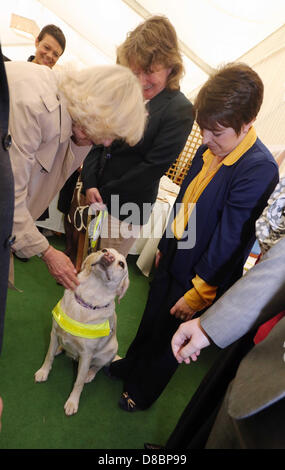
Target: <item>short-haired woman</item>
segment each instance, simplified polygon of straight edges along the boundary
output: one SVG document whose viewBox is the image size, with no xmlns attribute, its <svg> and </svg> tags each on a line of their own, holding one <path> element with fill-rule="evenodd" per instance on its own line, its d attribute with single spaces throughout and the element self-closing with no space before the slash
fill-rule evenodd
<svg viewBox="0 0 285 470">
<path fill-rule="evenodd" d="M 179 365 L 171 352 L 171 339 L 181 322 L 201 313 L 227 290 L 243 274 L 243 267 L 255 240 L 255 222 L 264 208 L 270 195 L 278 182 L 278 166 L 269 151 L 258 138 L 253 125 L 263 99 L 263 84 L 259 76 L 247 64 L 229 64 L 212 75 L 201 89 L 194 104 L 195 115 L 203 136 L 203 144 L 197 151 L 174 206 L 174 210 L 167 229 L 160 242 L 156 263 L 158 267 L 149 295 L 144 314 L 136 336 L 124 359 L 111 363 L 110 374 L 124 379 L 124 391 L 119 403 L 125 411 L 148 408 L 159 397 Z"/>
<path fill-rule="evenodd" d="M 138 80 L 128 68 L 117 65 L 91 67 L 83 70 L 67 70 L 57 73 L 46 67 L 26 62 L 7 62 L 6 69 L 10 93 L 10 114 L 9 129 L 12 139 L 10 154 L 15 184 L 15 205 L 13 235 L 15 239 L 12 250 L 21 256 L 28 258 L 34 255 L 39 255 L 47 265 L 50 272 L 64 287 L 74 289 L 78 283 L 74 266 L 65 254 L 49 245 L 48 241 L 39 231 L 34 222 L 41 215 L 69 177 L 83 162 L 93 143 L 107 145 L 119 137 L 134 146 L 141 138 L 145 129 L 146 114 L 141 87 Z"/>
<path fill-rule="evenodd" d="M 151 212 L 151 206 L 156 200 L 160 179 L 180 154 L 191 131 L 193 123 L 193 114 L 192 105 L 180 90 L 180 81 L 184 71 L 176 33 L 174 28 L 167 18 L 154 15 L 128 34 L 127 38 L 117 51 L 117 62 L 131 69 L 138 78 L 142 86 L 144 98 L 147 102 L 148 116 L 147 126 L 143 138 L 136 146 L 132 147 L 123 142 L 115 141 L 107 150 L 98 146 L 94 147 L 84 162 L 81 176 L 86 193 L 87 203 L 105 203 L 108 209 L 108 217 L 98 244 L 98 248 L 114 247 L 123 254 L 127 256 L 139 232 L 140 226 L 147 223 Z M 131 216 L 128 210 L 122 210 L 126 203 L 137 209 Z M 112 197 L 115 203 L 112 207 Z"/>
<path fill-rule="evenodd" d="M 66 39 L 61 29 L 55 25 L 49 24 L 42 28 L 39 34 L 35 40 L 35 44 L 36 48 L 35 55 L 30 56 L 28 60 L 29 62 L 33 62 L 40 65 L 45 65 L 51 68 L 53 68 L 56 63 L 63 53 L 65 49 L 66 45 Z"/>
</svg>

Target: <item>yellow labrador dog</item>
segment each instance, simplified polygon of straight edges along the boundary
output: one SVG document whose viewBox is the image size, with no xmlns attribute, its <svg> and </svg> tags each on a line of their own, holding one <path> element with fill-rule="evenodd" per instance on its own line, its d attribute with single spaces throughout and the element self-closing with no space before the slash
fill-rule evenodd
<svg viewBox="0 0 285 470">
<path fill-rule="evenodd" d="M 84 384 L 92 381 L 97 373 L 102 367 L 111 363 L 117 354 L 118 346 L 116 335 L 116 324 L 115 301 L 117 295 L 119 300 L 124 296 L 129 284 L 128 270 L 125 258 L 114 249 L 109 249 L 95 252 L 88 256 L 82 265 L 82 269 L 78 276 L 80 284 L 75 291 L 65 290 L 63 297 L 53 310 L 53 321 L 50 344 L 43 366 L 35 374 L 35 382 L 42 382 L 47 380 L 55 355 L 60 345 L 68 355 L 79 361 L 77 377 L 72 391 L 64 407 L 66 415 L 71 415 L 77 413 L 80 397 Z"/>
</svg>

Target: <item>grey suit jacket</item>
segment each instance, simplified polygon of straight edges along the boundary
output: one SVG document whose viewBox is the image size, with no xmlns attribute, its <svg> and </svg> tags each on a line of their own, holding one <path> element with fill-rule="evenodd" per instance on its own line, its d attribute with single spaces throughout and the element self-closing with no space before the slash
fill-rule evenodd
<svg viewBox="0 0 285 470">
<path fill-rule="evenodd" d="M 255 266 L 242 278 L 231 287 L 224 296 L 217 301 L 206 313 L 201 316 L 201 325 L 213 341 L 219 346 L 224 348 L 238 339 L 251 329 L 263 323 L 285 309 L 285 238 L 283 238 L 267 252 L 259 263 Z M 275 326 L 266 338 L 249 352 L 241 362 L 231 388 L 228 401 L 228 414 L 235 419 L 242 419 L 253 415 L 275 403 L 285 397 L 285 316 Z"/>
</svg>

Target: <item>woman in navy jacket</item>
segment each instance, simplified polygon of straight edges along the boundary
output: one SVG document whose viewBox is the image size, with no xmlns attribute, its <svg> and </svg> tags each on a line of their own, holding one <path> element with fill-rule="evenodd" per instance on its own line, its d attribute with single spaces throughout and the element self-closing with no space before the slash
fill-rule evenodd
<svg viewBox="0 0 285 470">
<path fill-rule="evenodd" d="M 171 338 L 181 322 L 201 313 L 227 290 L 242 274 L 244 265 L 255 239 L 255 222 L 266 205 L 268 199 L 278 181 L 278 167 L 270 152 L 257 137 L 253 125 L 263 99 L 263 84 L 258 75 L 246 64 L 230 64 L 211 76 L 197 96 L 194 107 L 197 121 L 203 134 L 203 145 L 198 149 L 189 172 L 182 186 L 166 231 L 161 240 L 157 257 L 158 269 L 151 287 L 145 311 L 136 336 L 124 359 L 111 363 L 110 374 L 124 379 L 124 390 L 119 403 L 122 408 L 128 411 L 147 408 L 158 398 L 174 373 L 178 365 L 171 351 Z"/>
</svg>

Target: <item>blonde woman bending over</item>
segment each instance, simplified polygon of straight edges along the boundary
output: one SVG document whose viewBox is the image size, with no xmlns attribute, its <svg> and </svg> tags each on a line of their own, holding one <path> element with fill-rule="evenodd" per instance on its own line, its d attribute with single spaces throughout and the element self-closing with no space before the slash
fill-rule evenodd
<svg viewBox="0 0 285 470">
<path fill-rule="evenodd" d="M 12 140 L 10 154 L 15 184 L 15 205 L 13 231 L 14 240 L 12 251 L 27 258 L 37 255 L 45 262 L 51 275 L 66 288 L 74 289 L 78 284 L 75 267 L 66 255 L 52 247 L 47 240 L 38 230 L 34 221 L 41 215 L 72 173 L 81 165 L 93 144 L 110 145 L 114 139 L 123 139 L 130 145 L 136 144 L 141 138 L 144 132 L 146 115 L 141 87 L 138 80 L 130 70 L 125 67 L 117 65 L 92 67 L 82 70 L 71 70 L 58 73 L 46 67 L 31 63 L 17 62 L 7 62 L 6 69 L 10 93 L 10 115 L 9 130 Z"/>
</svg>

